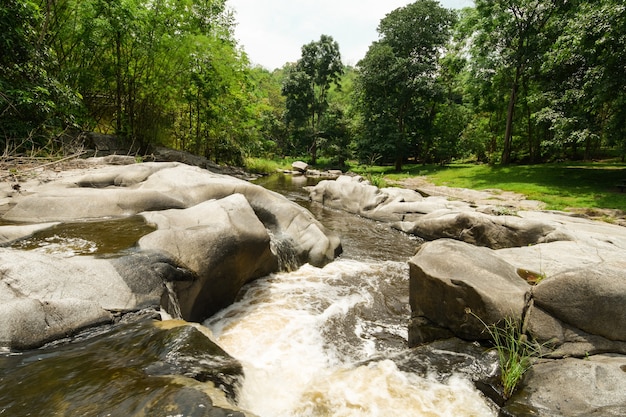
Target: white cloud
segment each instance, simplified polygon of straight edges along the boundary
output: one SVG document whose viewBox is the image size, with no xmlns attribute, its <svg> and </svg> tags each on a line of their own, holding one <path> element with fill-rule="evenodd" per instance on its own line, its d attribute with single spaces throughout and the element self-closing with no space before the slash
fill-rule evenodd
<svg viewBox="0 0 626 417">
<path fill-rule="evenodd" d="M 376 28 L 381 20 L 388 12 L 412 2 L 403 0 L 228 0 L 228 5 L 235 10 L 235 20 L 237 21 L 236 36 L 248 54 L 252 62 L 270 69 L 281 67 L 287 62 L 294 62 L 300 58 L 301 46 L 312 41 L 317 41 L 322 34 L 331 35 L 339 44 L 343 59 L 345 63 L 354 65 L 364 56 L 370 44 L 377 39 Z M 440 3 L 445 7 L 455 8 L 473 5 L 473 0 L 444 0 Z"/>
</svg>

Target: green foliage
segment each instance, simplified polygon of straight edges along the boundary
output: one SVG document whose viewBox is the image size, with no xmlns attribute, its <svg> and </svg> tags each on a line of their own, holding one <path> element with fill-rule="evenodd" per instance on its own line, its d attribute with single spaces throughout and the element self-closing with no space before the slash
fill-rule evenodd
<svg viewBox="0 0 626 417">
<path fill-rule="evenodd" d="M 457 11 L 446 10 L 436 0 L 418 0 L 381 17 L 379 36 L 356 68 L 342 66 L 338 44 L 328 35 L 303 46 L 301 60 L 272 72 L 252 66 L 234 38 L 235 21 L 224 0 L 5 0 L 0 7 L 0 144 L 4 153 L 32 151 L 52 152 L 58 137 L 65 131 L 93 130 L 120 135 L 144 151 L 158 143 L 201 154 L 221 163 L 241 164 L 247 156 L 310 155 L 311 162 L 327 157 L 333 167 L 343 167 L 354 155 L 362 162 L 394 163 L 397 170 L 410 161 L 445 164 L 460 157 L 500 164 L 602 158 L 608 155 L 626 159 L 626 8 L 619 0 L 475 0 L 475 7 Z"/>
<path fill-rule="evenodd" d="M 383 175 L 378 174 L 367 173 L 366 178 L 370 183 L 370 184 L 375 186 L 379 188 L 384 188 L 388 186 L 388 184 L 385 179 Z"/>
<path fill-rule="evenodd" d="M 316 164 L 318 146 L 321 138 L 331 136 L 326 133 L 323 127 L 334 129 L 336 126 L 329 126 L 330 120 L 325 120 L 329 105 L 328 100 L 329 90 L 333 84 L 340 89 L 340 78 L 344 71 L 338 44 L 331 36 L 322 35 L 319 41 L 307 44 L 302 47 L 302 55 L 296 64 L 288 69 L 282 88 L 282 93 L 286 98 L 286 121 L 293 124 L 297 128 L 296 133 L 304 138 L 312 163 Z"/>
<path fill-rule="evenodd" d="M 50 71 L 51 63 L 55 56 L 46 43 L 42 31 L 44 17 L 34 1 L 26 0 L 6 0 L 0 6 L 0 145 L 4 154 L 38 149 L 46 146 L 52 138 L 65 129 L 73 126 L 80 109 L 77 94 L 59 81 Z"/>
<path fill-rule="evenodd" d="M 541 346 L 531 343 L 523 332 L 521 326 L 521 322 L 509 317 L 505 318 L 501 324 L 487 324 L 477 315 L 467 308 L 466 313 L 470 314 L 480 321 L 490 335 L 498 354 L 498 358 L 500 370 L 500 380 L 503 390 L 503 397 L 508 399 L 512 395 L 526 372 L 531 368 L 533 358 L 541 357 Z"/>
<path fill-rule="evenodd" d="M 357 148 L 360 158 L 364 159 L 373 154 L 380 154 L 386 161 L 393 160 L 398 171 L 412 150 L 424 155 L 432 147 L 433 135 L 437 104 L 442 101 L 442 88 L 435 82 L 440 52 L 449 39 L 450 30 L 456 16 L 450 11 L 441 7 L 436 0 L 419 0 L 413 3 L 393 11 L 381 21 L 378 29 L 381 39 L 371 45 L 364 59 L 359 62 L 359 76 L 357 80 L 358 103 L 363 119 L 362 129 Z"/>
<path fill-rule="evenodd" d="M 537 114 L 537 120 L 549 128 L 555 134 L 544 143 L 554 154 L 559 149 L 570 149 L 575 157 L 576 150 L 581 149 L 585 159 L 590 159 L 594 150 L 598 149 L 604 139 L 607 144 L 616 145 L 625 156 L 626 128 L 624 104 L 626 100 L 626 82 L 622 74 L 626 65 L 626 6 L 609 0 L 591 2 L 578 1 L 564 14 L 564 18 L 556 22 L 554 29 L 558 35 L 552 48 L 546 53 L 543 67 L 546 77 L 540 97 L 545 105 Z"/>
</svg>

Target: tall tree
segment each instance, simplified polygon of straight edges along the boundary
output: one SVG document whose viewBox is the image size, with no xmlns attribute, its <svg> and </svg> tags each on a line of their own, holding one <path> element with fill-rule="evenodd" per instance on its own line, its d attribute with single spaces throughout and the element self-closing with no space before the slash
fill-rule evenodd
<svg viewBox="0 0 626 417">
<path fill-rule="evenodd" d="M 364 59 L 359 62 L 358 94 L 363 119 L 364 131 L 360 140 L 361 153 L 368 152 L 385 157 L 394 157 L 396 170 L 400 170 L 412 144 L 419 149 L 422 140 L 432 133 L 431 129 L 436 116 L 436 104 L 442 92 L 435 81 L 438 73 L 438 61 L 445 45 L 449 39 L 451 26 L 455 20 L 455 13 L 440 6 L 439 2 L 432 0 L 419 0 L 409 5 L 395 10 L 382 19 L 378 29 L 381 39 L 371 45 Z"/>
<path fill-rule="evenodd" d="M 79 103 L 77 95 L 56 78 L 50 70 L 50 63 L 54 61 L 54 54 L 45 42 L 44 17 L 35 1 L 28 0 L 5 0 L 0 6 L 0 142 L 1 152 L 10 153 L 44 147 L 60 131 L 74 124 L 73 115 L 78 113 Z"/>
<path fill-rule="evenodd" d="M 582 149 L 584 159 L 591 158 L 593 150 L 602 143 L 619 146 L 623 158 L 626 154 L 626 81 L 623 74 L 626 70 L 626 7 L 622 2 L 614 0 L 572 1 L 569 12 L 556 22 L 559 36 L 545 57 L 543 67 L 542 101 L 546 105 L 537 115 L 538 120 L 548 126 L 552 135 L 549 145 L 554 150 L 568 149 L 572 152 L 569 156 L 575 156 L 577 150 Z"/>
<path fill-rule="evenodd" d="M 483 64 L 488 63 L 494 66 L 488 69 L 494 74 L 498 74 L 508 85 L 508 104 L 506 110 L 506 116 L 504 138 L 501 160 L 502 165 L 511 163 L 512 141 L 514 130 L 514 116 L 520 93 L 520 86 L 527 81 L 536 70 L 539 60 L 547 45 L 545 41 L 544 30 L 546 25 L 558 9 L 567 0 L 475 0 L 476 9 L 480 18 L 476 40 L 478 54 L 484 57 L 475 59 Z"/>
<path fill-rule="evenodd" d="M 322 35 L 319 41 L 303 45 L 301 57 L 295 65 L 289 71 L 282 87 L 282 93 L 286 98 L 286 117 L 287 121 L 305 129 L 305 133 L 308 138 L 309 151 L 312 163 L 316 164 L 319 139 L 324 135 L 322 128 L 322 122 L 328 109 L 328 93 L 332 84 L 339 86 L 340 77 L 343 73 L 343 66 L 338 44 L 331 36 Z"/>
</svg>

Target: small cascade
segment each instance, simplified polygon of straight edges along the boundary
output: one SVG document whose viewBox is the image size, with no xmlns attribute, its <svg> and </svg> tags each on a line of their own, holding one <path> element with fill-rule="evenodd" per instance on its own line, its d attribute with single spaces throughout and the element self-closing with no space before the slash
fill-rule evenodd
<svg viewBox="0 0 626 417">
<path fill-rule="evenodd" d="M 245 377 L 239 391 L 238 405 L 261 417 L 375 417 L 395 415 L 443 417 L 450 416 L 470 416 L 493 417 L 496 413 L 473 386 L 469 379 L 453 369 L 446 369 L 446 374 L 438 373 L 437 368 L 424 365 L 426 372 L 414 372 L 411 360 L 421 364 L 407 349 L 406 321 L 410 315 L 408 307 L 408 266 L 401 262 L 367 262 L 339 259 L 321 269 L 306 264 L 294 272 L 278 273 L 249 284 L 238 301 L 203 322 L 213 333 L 219 345 L 242 363 Z M 445 355 L 443 361 L 452 362 Z"/>
<path fill-rule="evenodd" d="M 170 281 L 166 281 L 165 284 L 166 289 L 168 298 L 168 306 L 167 311 L 173 319 L 182 319 L 182 314 L 179 302 L 174 286 L 174 282 Z"/>
<path fill-rule="evenodd" d="M 276 236 L 271 230 L 267 229 L 270 239 L 270 249 L 274 255 L 278 258 L 279 270 L 285 272 L 291 272 L 297 270 L 299 266 L 295 247 L 292 238 L 285 236 Z"/>
</svg>

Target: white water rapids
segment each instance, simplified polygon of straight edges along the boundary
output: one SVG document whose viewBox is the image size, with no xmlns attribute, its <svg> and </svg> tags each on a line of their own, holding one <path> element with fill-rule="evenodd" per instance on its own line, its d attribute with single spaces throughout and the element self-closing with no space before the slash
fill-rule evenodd
<svg viewBox="0 0 626 417">
<path fill-rule="evenodd" d="M 340 259 L 321 269 L 306 265 L 294 272 L 276 274 L 249 285 L 239 301 L 205 322 L 213 332 L 219 344 L 244 364 L 245 378 L 239 396 L 239 405 L 261 417 L 341 416 L 495 416 L 493 410 L 468 380 L 460 376 L 452 376 L 444 382 L 400 371 L 393 361 L 384 358 L 406 347 L 408 308 L 406 299 L 402 299 L 408 292 L 408 271 L 405 262 L 367 262 Z"/>
<path fill-rule="evenodd" d="M 344 251 L 341 257 L 322 269 L 306 265 L 293 272 L 275 274 L 248 284 L 238 301 L 205 322 L 223 348 L 243 364 L 245 376 L 238 398 L 239 406 L 261 417 L 383 417 L 396 416 L 419 417 L 425 416 L 482 417 L 497 414 L 465 375 L 442 376 L 433 370 L 426 378 L 411 372 L 403 372 L 393 360 L 407 351 L 407 332 L 410 310 L 408 303 L 408 261 L 418 244 L 415 240 L 382 224 L 343 212 L 326 209 L 320 205 L 309 203 L 308 194 L 302 190 L 302 185 L 314 185 L 304 177 L 271 176 L 262 180 L 261 185 L 278 192 L 306 207 L 329 229 L 340 235 Z"/>
</svg>

